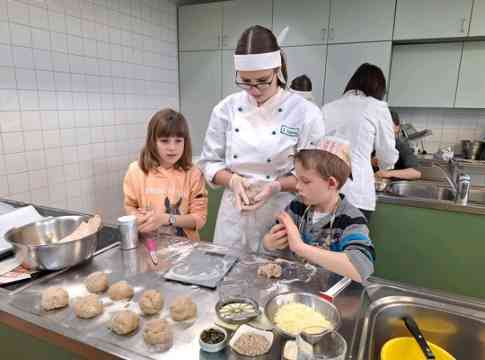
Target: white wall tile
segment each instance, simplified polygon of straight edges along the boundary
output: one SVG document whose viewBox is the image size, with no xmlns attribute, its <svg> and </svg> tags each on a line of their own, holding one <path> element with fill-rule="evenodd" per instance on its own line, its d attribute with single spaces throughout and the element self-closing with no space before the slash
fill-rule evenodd
<svg viewBox="0 0 485 360">
<path fill-rule="evenodd" d="M 0 43 L 6 44 L 10 44 L 10 31 L 9 27 L 8 22 L 3 21 L 2 22 L 0 18 Z"/>
<path fill-rule="evenodd" d="M 34 68 L 33 52 L 32 48 L 13 46 L 12 49 L 13 53 L 13 57 L 15 64 L 15 66 L 25 68 L 30 68 L 30 69 Z"/>
<path fill-rule="evenodd" d="M 17 68 L 15 72 L 16 73 L 17 87 L 18 89 L 25 90 L 32 90 L 37 89 L 37 85 L 36 78 L 34 70 Z"/>
<path fill-rule="evenodd" d="M 32 29 L 32 45 L 34 48 L 48 50 L 51 48 L 50 38 L 50 34 L 47 30 L 37 29 L 33 28 L 35 29 Z"/>
<path fill-rule="evenodd" d="M 29 180 L 28 173 L 24 172 L 25 173 L 11 174 L 7 176 L 7 177 L 9 192 L 10 194 L 14 194 L 28 192 L 29 190 Z"/>
<path fill-rule="evenodd" d="M 59 127 L 58 112 L 56 111 L 41 111 L 39 113 L 41 121 L 42 129 L 47 130 L 51 130 L 58 129 Z"/>
<path fill-rule="evenodd" d="M 48 13 L 50 30 L 54 32 L 65 33 L 66 31 L 65 17 L 63 14 L 52 11 L 49 10 Z"/>
<path fill-rule="evenodd" d="M 56 89 L 54 77 L 54 73 L 52 71 L 38 70 L 36 71 L 37 83 L 37 88 L 40 90 L 48 90 L 53 91 Z"/>
<path fill-rule="evenodd" d="M 68 49 L 69 53 L 79 55 L 84 55 L 83 40 L 84 39 L 78 36 L 68 35 L 67 38 Z"/>
<path fill-rule="evenodd" d="M 41 124 L 40 115 L 37 111 L 33 112 L 27 111 L 23 111 L 21 114 L 22 128 L 23 126 L 24 131 L 36 130 L 40 130 L 42 128 Z"/>
<path fill-rule="evenodd" d="M 50 167 L 61 166 L 63 163 L 62 151 L 61 148 L 50 148 L 45 150 L 46 161 L 47 167 Z"/>
<path fill-rule="evenodd" d="M 26 5 L 17 1 L 13 1 L 11 0 L 9 1 L 8 2 L 8 13 L 10 21 L 26 25 L 30 25 L 29 16 L 29 7 Z"/>
<path fill-rule="evenodd" d="M 15 173 L 23 172 L 27 171 L 27 165 L 25 155 L 25 153 L 18 153 L 14 154 L 6 154 L 4 158 L 5 158 L 5 166 L 8 174 Z"/>
<path fill-rule="evenodd" d="M 37 130 L 38 131 L 26 131 L 22 134 L 24 134 L 24 138 L 25 148 L 26 151 L 39 150 L 44 148 L 42 132 Z"/>
<path fill-rule="evenodd" d="M 45 154 L 43 150 L 36 150 L 34 151 L 30 151 L 25 153 L 26 155 L 27 167 L 29 171 L 38 170 L 44 169 L 46 167 L 46 163 Z"/>
<path fill-rule="evenodd" d="M 43 169 L 39 170 L 29 171 L 29 181 L 32 189 L 35 189 L 44 188 L 48 186 L 48 182 L 47 171 L 46 169 Z"/>
<path fill-rule="evenodd" d="M 51 32 L 51 40 L 52 50 L 63 53 L 67 53 L 68 49 L 67 44 L 67 35 L 63 33 Z"/>
<path fill-rule="evenodd" d="M 5 154 L 10 154 L 23 152 L 25 150 L 23 138 L 23 133 L 21 132 L 14 132 L 10 133 L 2 133 L 3 150 Z"/>
<path fill-rule="evenodd" d="M 19 109 L 19 103 L 16 90 L 0 90 L 0 111 L 18 111 Z"/>
<path fill-rule="evenodd" d="M 11 37 L 12 44 L 19 46 L 30 47 L 32 46 L 32 42 L 31 29 L 30 27 L 18 24 L 12 23 L 10 23 L 10 27 Z"/>
<path fill-rule="evenodd" d="M 59 114 L 59 127 L 62 129 L 71 129 L 75 127 L 75 123 L 74 112 L 72 111 L 60 111 Z"/>
<path fill-rule="evenodd" d="M 9 195 L 7 177 L 6 175 L 0 175 L 0 196 L 2 197 L 6 197 Z"/>
<path fill-rule="evenodd" d="M 42 187 L 44 188 L 32 189 L 31 194 L 32 202 L 35 204 L 44 205 L 44 206 L 49 204 L 49 188 L 47 187 Z"/>
<path fill-rule="evenodd" d="M 0 89 L 12 89 L 16 88 L 15 69 L 11 67 L 0 67 Z"/>
<path fill-rule="evenodd" d="M 55 184 L 64 183 L 65 181 L 64 167 L 62 166 L 55 166 L 47 169 L 48 183 L 51 184 Z"/>
<path fill-rule="evenodd" d="M 0 44 L 0 66 L 13 66 L 13 59 L 10 46 L 8 45 Z"/>
<path fill-rule="evenodd" d="M 49 29 L 49 21 L 48 17 L 47 10 L 39 7 L 34 6 L 30 6 L 30 24 L 34 27 L 42 28 L 45 29 Z"/>
<path fill-rule="evenodd" d="M 69 146 L 67 147 L 62 147 L 63 163 L 66 164 L 78 162 L 77 146 Z"/>
<path fill-rule="evenodd" d="M 52 55 L 54 70 L 57 71 L 69 72 L 70 71 L 70 67 L 68 59 L 68 55 L 60 52 L 53 52 Z"/>
<path fill-rule="evenodd" d="M 53 66 L 52 59 L 50 51 L 46 50 L 38 49 L 33 49 L 33 51 L 34 65 L 36 69 L 47 70 L 52 70 Z"/>
<path fill-rule="evenodd" d="M 60 130 L 47 130 L 43 131 L 43 136 L 44 148 L 46 149 L 53 148 L 57 148 L 61 146 L 60 134 Z"/>
<path fill-rule="evenodd" d="M 0 114 L 0 131 L 3 132 L 15 132 L 22 131 L 22 128 L 20 114 L 19 112 L 3 112 L 1 113 Z"/>
<path fill-rule="evenodd" d="M 5 162 L 5 156 L 1 154 L 0 155 L 0 175 L 5 175 L 7 172 Z"/>
<path fill-rule="evenodd" d="M 80 174 L 79 169 L 79 167 L 77 163 L 74 163 L 70 164 L 64 165 L 64 169 L 65 179 L 67 181 L 72 181 L 78 179 L 79 179 Z"/>
</svg>

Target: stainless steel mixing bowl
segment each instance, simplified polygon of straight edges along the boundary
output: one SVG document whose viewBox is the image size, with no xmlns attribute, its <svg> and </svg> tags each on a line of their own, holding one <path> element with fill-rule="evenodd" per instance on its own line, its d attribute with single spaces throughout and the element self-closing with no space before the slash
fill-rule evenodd
<svg viewBox="0 0 485 360">
<path fill-rule="evenodd" d="M 295 338 L 295 334 L 291 334 L 278 327 L 274 320 L 274 318 L 279 307 L 286 304 L 293 303 L 300 303 L 308 306 L 325 317 L 330 323 L 332 330 L 338 330 L 341 322 L 341 317 L 340 312 L 335 305 L 328 301 L 321 298 L 317 295 L 311 293 L 301 292 L 291 292 L 287 293 L 277 294 L 266 303 L 264 311 L 265 315 L 274 327 L 274 330 L 280 334 L 288 338 Z"/>
<path fill-rule="evenodd" d="M 4 236 L 6 241 L 12 244 L 14 249 L 15 254 L 24 267 L 34 270 L 57 270 L 73 266 L 91 258 L 96 250 L 100 226 L 97 232 L 89 236 L 76 240 L 64 242 L 60 242 L 64 237 L 72 233 L 82 222 L 87 220 L 88 216 L 60 216 L 62 217 L 49 218 L 17 228 L 10 229 Z"/>
</svg>

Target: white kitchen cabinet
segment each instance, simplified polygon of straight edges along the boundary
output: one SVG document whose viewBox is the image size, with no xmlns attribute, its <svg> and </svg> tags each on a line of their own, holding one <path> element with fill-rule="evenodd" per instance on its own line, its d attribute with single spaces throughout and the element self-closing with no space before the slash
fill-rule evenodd
<svg viewBox="0 0 485 360">
<path fill-rule="evenodd" d="M 459 79 L 456 98 L 455 107 L 485 108 L 485 41 L 479 41 L 475 42 L 466 42 L 464 45 L 463 54 L 461 63 Z"/>
<path fill-rule="evenodd" d="M 392 40 L 392 35 L 394 22 L 395 0 L 332 0 L 328 43 L 353 42 Z"/>
<path fill-rule="evenodd" d="M 391 42 L 371 42 L 367 43 L 339 44 L 328 45 L 328 51 L 326 67 L 325 87 L 324 94 L 325 103 L 335 100 L 342 95 L 347 84 L 351 77 L 360 65 L 365 62 L 373 64 L 380 67 L 384 74 L 387 81 L 389 72 L 392 45 Z"/>
<path fill-rule="evenodd" d="M 439 44 L 419 44 L 394 46 L 393 50 L 390 83 L 389 102 L 392 106 L 415 107 L 453 107 L 458 77 L 459 66 L 462 49 L 462 43 L 441 43 Z"/>
<path fill-rule="evenodd" d="M 284 46 L 299 45 L 322 44 L 326 43 L 328 26 L 328 21 L 330 10 L 330 0 L 302 0 L 298 1 L 292 0 L 274 0 L 273 21 L 274 33 L 279 34 L 286 26 L 290 26 L 290 30 L 286 39 L 281 45 Z"/>
<path fill-rule="evenodd" d="M 222 25 L 222 7 L 221 3 L 204 4 L 184 6 L 179 8 L 179 42 L 180 50 L 184 51 L 189 50 L 208 50 L 220 48 Z"/>
<path fill-rule="evenodd" d="M 394 33 L 394 40 L 421 39 L 444 38 L 462 37 L 467 36 L 469 27 L 472 4 L 473 0 L 397 0 Z"/>
<path fill-rule="evenodd" d="M 485 0 L 475 0 L 473 8 L 472 19 L 470 29 L 470 36 L 485 36 Z"/>
<path fill-rule="evenodd" d="M 241 89 L 235 85 L 235 80 L 234 57 L 234 50 L 223 50 L 222 53 L 222 97 L 225 97 L 233 93 L 241 91 Z"/>
<path fill-rule="evenodd" d="M 193 155 L 199 155 L 202 148 L 202 144 L 213 107 L 221 100 L 221 51 L 214 51 L 180 52 L 180 88 L 181 110 L 189 124 L 192 137 Z"/>
<path fill-rule="evenodd" d="M 312 91 L 316 105 L 322 106 L 323 94 L 323 85 L 325 73 L 326 45 L 315 45 L 313 46 L 289 47 L 284 49 L 287 57 L 288 67 L 288 86 L 295 77 L 305 74 L 312 80 Z"/>
<path fill-rule="evenodd" d="M 240 36 L 244 30 L 253 25 L 261 25 L 270 29 L 272 28 L 272 0 L 235 0 L 222 2 L 223 12 L 222 48 L 226 49 L 235 49 Z"/>
</svg>

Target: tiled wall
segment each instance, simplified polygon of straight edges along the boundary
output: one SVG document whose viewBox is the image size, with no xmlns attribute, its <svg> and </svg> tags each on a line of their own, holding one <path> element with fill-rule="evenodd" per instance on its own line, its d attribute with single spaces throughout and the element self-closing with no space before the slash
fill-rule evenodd
<svg viewBox="0 0 485 360">
<path fill-rule="evenodd" d="M 485 109 L 440 109 L 418 108 L 394 108 L 399 114 L 402 123 L 412 123 L 418 131 L 428 128 L 432 130 L 433 135 L 424 139 L 424 146 L 427 151 L 432 153 L 443 147 L 451 145 L 455 145 L 454 147 L 457 152 L 461 149 L 460 142 L 463 139 L 477 140 L 485 137 Z"/>
<path fill-rule="evenodd" d="M 167 0 L 36 0 L 24 1 L 0 0 L 0 197 L 29 201 L 40 204 L 89 212 L 100 212 L 107 221 L 113 221 L 122 211 L 122 198 L 121 183 L 128 164 L 136 158 L 144 138 L 146 123 L 152 113 L 161 107 L 170 106 L 178 108 L 176 6 Z"/>
</svg>

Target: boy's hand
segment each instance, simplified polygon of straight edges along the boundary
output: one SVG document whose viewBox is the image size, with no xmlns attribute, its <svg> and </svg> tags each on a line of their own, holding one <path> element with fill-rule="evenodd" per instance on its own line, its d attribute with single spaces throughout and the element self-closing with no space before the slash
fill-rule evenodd
<svg viewBox="0 0 485 360">
<path fill-rule="evenodd" d="M 294 252 L 295 254 L 300 255 L 300 253 L 305 246 L 305 244 L 301 238 L 299 231 L 297 227 L 288 213 L 284 212 L 278 215 L 278 219 L 281 223 L 286 229 L 287 237 L 290 250 Z"/>
<path fill-rule="evenodd" d="M 266 249 L 271 251 L 278 250 L 282 250 L 288 247 L 288 242 L 286 230 L 284 225 L 280 224 L 276 224 L 271 228 L 270 232 L 265 235 L 263 239 L 263 244 Z"/>
</svg>

